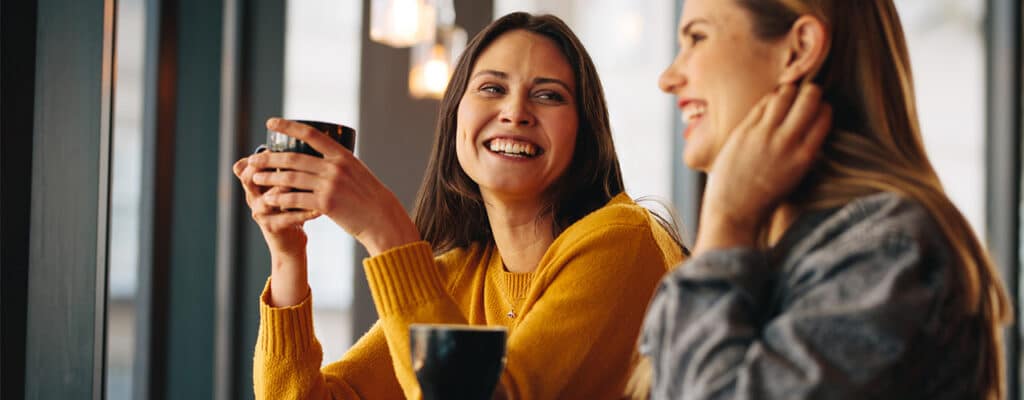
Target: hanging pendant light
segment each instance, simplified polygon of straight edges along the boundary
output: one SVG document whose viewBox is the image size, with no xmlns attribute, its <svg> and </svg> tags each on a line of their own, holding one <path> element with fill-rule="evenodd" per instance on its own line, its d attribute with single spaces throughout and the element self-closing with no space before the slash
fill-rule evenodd
<svg viewBox="0 0 1024 400">
<path fill-rule="evenodd" d="M 467 37 L 465 30 L 455 25 L 455 11 L 451 0 L 440 0 L 438 6 L 438 15 L 436 29 L 433 39 L 416 44 L 412 47 L 410 60 L 409 85 L 410 95 L 415 98 L 429 98 L 438 99 L 442 98 L 451 74 L 458 59 L 466 45 Z"/>
<path fill-rule="evenodd" d="M 437 10 L 434 0 L 371 0 L 371 19 L 370 36 L 371 40 L 394 47 L 408 47 L 421 42 L 433 39 L 436 30 Z"/>
</svg>

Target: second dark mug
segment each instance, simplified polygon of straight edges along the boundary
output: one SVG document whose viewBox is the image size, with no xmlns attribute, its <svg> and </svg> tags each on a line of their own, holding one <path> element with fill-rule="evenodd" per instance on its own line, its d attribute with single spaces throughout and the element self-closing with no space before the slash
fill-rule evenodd
<svg viewBox="0 0 1024 400">
<path fill-rule="evenodd" d="M 411 324 L 410 328 L 411 360 L 424 400 L 476 400 L 491 399 L 504 366 L 507 334 L 507 329 L 503 327 L 439 324 Z"/>
<path fill-rule="evenodd" d="M 266 145 L 265 149 L 274 152 L 295 152 L 302 153 L 322 158 L 323 155 L 303 141 L 273 130 L 268 130 Z M 338 124 L 328 122 L 305 120 L 295 120 L 294 121 L 308 125 L 328 136 L 346 148 L 350 151 L 354 151 L 355 131 L 353 128 Z"/>
</svg>

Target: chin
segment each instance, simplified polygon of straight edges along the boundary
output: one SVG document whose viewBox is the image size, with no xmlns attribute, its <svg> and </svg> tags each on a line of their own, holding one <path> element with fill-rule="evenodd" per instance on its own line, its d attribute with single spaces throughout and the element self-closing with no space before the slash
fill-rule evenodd
<svg viewBox="0 0 1024 400">
<path fill-rule="evenodd" d="M 692 154 L 688 152 L 684 152 L 683 157 L 683 161 L 686 166 L 692 169 L 704 172 L 707 172 L 710 166 L 710 162 L 708 162 L 707 157 L 704 157 L 701 153 Z"/>
</svg>

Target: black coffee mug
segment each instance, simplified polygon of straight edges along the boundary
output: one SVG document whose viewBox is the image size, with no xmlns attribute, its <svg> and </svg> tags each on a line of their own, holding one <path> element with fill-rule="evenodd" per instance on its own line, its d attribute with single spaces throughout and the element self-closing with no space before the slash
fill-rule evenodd
<svg viewBox="0 0 1024 400">
<path fill-rule="evenodd" d="M 304 142 L 300 140 L 276 131 L 268 129 L 266 144 L 261 146 L 256 149 L 256 153 L 266 150 L 274 152 L 295 152 L 302 153 L 322 158 L 323 155 Z M 319 131 L 339 143 L 350 151 L 354 151 L 355 131 L 353 128 L 338 124 L 328 122 L 305 120 L 295 120 L 294 121 L 308 125 Z"/>
<path fill-rule="evenodd" d="M 505 364 L 507 329 L 503 327 L 439 324 L 411 324 L 410 335 L 412 363 L 424 400 L 476 400 L 491 399 Z"/>
</svg>

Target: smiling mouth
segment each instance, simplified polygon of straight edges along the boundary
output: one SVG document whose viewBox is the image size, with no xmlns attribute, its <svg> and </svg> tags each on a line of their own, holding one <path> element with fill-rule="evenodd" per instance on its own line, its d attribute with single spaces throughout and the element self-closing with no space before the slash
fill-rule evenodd
<svg viewBox="0 0 1024 400">
<path fill-rule="evenodd" d="M 509 157 L 527 159 L 534 158 L 544 153 L 543 149 L 532 143 L 525 141 L 506 138 L 495 138 L 484 143 L 484 146 L 493 153 L 504 156 Z"/>
<path fill-rule="evenodd" d="M 701 119 L 705 114 L 707 110 L 707 105 L 702 102 L 693 101 L 687 104 L 681 109 L 682 115 L 681 117 L 684 124 L 691 124 Z"/>
</svg>

